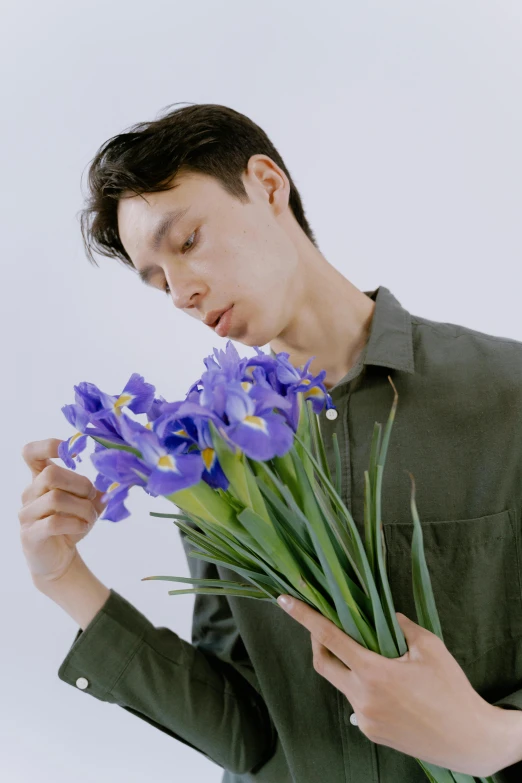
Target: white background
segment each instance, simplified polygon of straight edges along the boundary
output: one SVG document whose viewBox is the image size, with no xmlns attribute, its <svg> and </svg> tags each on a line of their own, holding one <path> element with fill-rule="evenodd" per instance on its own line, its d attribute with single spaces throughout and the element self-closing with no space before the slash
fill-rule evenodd
<svg viewBox="0 0 522 783">
<path fill-rule="evenodd" d="M 152 120 L 174 101 L 223 103 L 247 115 L 266 130 L 292 173 L 323 254 L 362 291 L 386 285 L 409 312 L 436 320 L 462 324 L 492 334 L 522 339 L 520 311 L 522 187 L 522 7 L 517 0 L 322 2 L 285 1 L 169 2 L 71 2 L 11 2 L 3 4 L 1 42 L 1 248 L 0 322 L 2 341 L 2 502 L 0 568 L 2 602 L 0 776 L 11 783 L 63 783 L 220 782 L 222 773 L 217 765 L 115 705 L 106 704 L 59 680 L 56 673 L 78 629 L 69 616 L 33 588 L 18 539 L 20 496 L 31 476 L 20 454 L 26 441 L 72 435 L 60 406 L 74 401 L 73 385 L 85 379 L 118 394 L 132 372 L 140 372 L 166 399 L 180 399 L 204 369 L 202 358 L 227 342 L 174 308 L 167 296 L 146 288 L 116 260 L 101 258 L 98 270 L 85 259 L 77 217 L 89 162 L 104 141 L 139 121 Z M 100 520 L 79 550 L 99 579 L 122 594 L 157 625 L 167 625 L 189 641 L 193 596 L 167 596 L 172 583 L 139 581 L 147 574 L 190 574 L 175 524 L 148 515 L 150 510 L 173 510 L 170 504 L 134 489 L 127 500 L 133 516 L 118 524 Z M 88 449 L 80 469 L 94 480 Z M 242 356 L 254 350 L 235 343 Z"/>
</svg>

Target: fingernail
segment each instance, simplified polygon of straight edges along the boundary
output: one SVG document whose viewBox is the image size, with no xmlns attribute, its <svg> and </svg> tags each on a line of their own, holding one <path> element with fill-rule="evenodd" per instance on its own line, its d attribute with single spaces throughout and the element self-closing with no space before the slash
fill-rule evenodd
<svg viewBox="0 0 522 783">
<path fill-rule="evenodd" d="M 287 611 L 291 610 L 291 609 L 293 605 L 293 601 L 291 597 L 284 595 L 277 597 L 277 600 L 278 603 L 283 609 Z"/>
</svg>

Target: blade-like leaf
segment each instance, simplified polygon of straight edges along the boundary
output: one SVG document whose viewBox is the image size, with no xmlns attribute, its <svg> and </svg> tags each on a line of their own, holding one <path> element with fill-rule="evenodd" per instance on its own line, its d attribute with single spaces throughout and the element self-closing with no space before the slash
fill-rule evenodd
<svg viewBox="0 0 522 783">
<path fill-rule="evenodd" d="M 377 637 L 378 647 L 378 652 L 383 655 L 389 658 L 393 658 L 397 657 L 397 648 L 384 613 L 380 598 L 373 578 L 368 585 L 370 600 L 366 599 L 366 606 L 370 603 L 370 613 L 365 615 L 373 620 Z M 316 495 L 319 503 L 322 504 L 322 498 L 323 494 L 322 489 L 316 487 Z M 336 523 L 335 519 L 331 517 L 327 509 L 323 509 L 332 527 Z"/>
<path fill-rule="evenodd" d="M 301 600 L 305 600 L 301 593 L 286 581 L 284 577 L 273 570 L 266 563 L 262 563 L 261 567 L 268 575 L 272 577 L 274 585 L 274 590 L 278 591 L 277 595 L 286 593 L 295 597 Z M 230 564 L 213 557 L 207 556 L 201 553 L 193 552 L 189 552 L 189 556 L 222 565 L 238 573 L 242 574 L 244 569 L 240 568 L 234 564 Z"/>
<path fill-rule="evenodd" d="M 234 590 L 230 588 L 224 589 L 219 589 L 215 587 L 213 588 L 200 588 L 176 590 L 167 591 L 169 595 L 192 594 L 203 594 L 226 595 L 257 599 L 260 600 L 272 600 L 264 594 L 255 590 L 248 591 Z"/>
<path fill-rule="evenodd" d="M 442 631 L 433 593 L 430 577 L 424 553 L 422 528 L 419 518 L 415 501 L 415 484 L 413 476 L 409 473 L 412 482 L 411 503 L 411 511 L 414 522 L 414 529 L 412 539 L 412 577 L 414 598 L 418 620 L 418 624 L 435 634 L 443 641 Z"/>
<path fill-rule="evenodd" d="M 372 492 L 371 490 L 370 475 L 368 471 L 364 471 L 364 481 L 365 485 L 364 500 L 364 520 L 365 542 L 365 546 L 368 559 L 372 573 L 375 573 L 376 568 L 375 557 L 373 542 L 373 531 L 372 527 L 373 509 Z M 373 469 L 370 474 L 373 475 Z"/>
<path fill-rule="evenodd" d="M 455 780 L 451 771 L 447 769 L 431 764 L 424 760 L 416 759 L 428 777 L 428 779 L 434 783 L 455 783 Z M 475 780 L 472 777 L 468 779 L 471 783 Z"/>
<path fill-rule="evenodd" d="M 256 541 L 261 549 L 264 557 L 280 571 L 284 572 L 291 581 L 295 584 L 300 578 L 299 572 L 289 552 L 281 539 L 271 524 L 268 524 L 254 512 L 250 508 L 246 508 L 238 516 L 239 521 L 243 524 L 250 534 Z"/>
<path fill-rule="evenodd" d="M 135 448 L 125 444 L 117 444 L 107 439 L 102 438 L 98 436 L 89 435 L 94 440 L 107 448 L 113 449 L 122 450 L 132 453 L 138 457 L 142 459 L 142 453 Z"/>
<path fill-rule="evenodd" d="M 332 441 L 335 457 L 335 485 L 337 493 L 342 497 L 342 473 L 341 458 L 339 446 L 337 433 L 333 431 L 332 436 Z"/>
<path fill-rule="evenodd" d="M 291 528 L 293 533 L 299 541 L 299 545 L 312 556 L 314 552 L 308 532 L 307 528 L 303 525 L 299 517 L 293 514 L 281 499 L 281 495 L 272 491 L 265 481 L 264 476 L 256 478 L 260 489 L 268 502 L 270 507 L 274 509 L 278 512 L 280 519 L 284 519 L 287 524 L 287 528 Z M 273 481 L 269 481 L 273 486 Z"/>
<path fill-rule="evenodd" d="M 375 535 L 375 549 L 378 571 L 383 594 L 382 607 L 388 619 L 387 627 L 390 634 L 390 627 L 393 629 L 395 654 L 386 657 L 397 657 L 406 653 L 408 649 L 403 632 L 399 624 L 395 613 L 395 609 L 386 571 L 386 567 L 383 556 L 382 541 L 383 536 L 382 532 L 381 513 L 381 494 L 383 470 L 383 465 L 377 463 L 376 470 L 377 482 L 376 501 L 374 525 Z"/>
<path fill-rule="evenodd" d="M 159 576 L 151 576 L 142 578 L 141 581 L 153 580 L 170 581 L 188 583 L 203 587 L 231 587 L 240 590 L 252 590 L 252 584 L 239 583 L 231 580 L 215 579 L 201 579 L 189 577 L 169 576 L 157 575 Z"/>
<path fill-rule="evenodd" d="M 307 474 L 298 459 L 294 463 L 303 495 L 305 508 L 311 508 L 311 514 L 304 515 L 297 506 L 287 487 L 277 486 L 294 512 L 299 514 L 308 528 L 318 556 L 329 584 L 330 594 L 334 602 L 343 630 L 359 643 L 368 648 L 377 651 L 377 642 L 371 628 L 365 619 L 349 590 L 344 573 L 336 556 L 332 542 L 326 530 L 321 512 L 317 513 L 317 506 Z M 276 486 L 280 482 L 267 465 L 263 466 L 270 475 Z"/>
<path fill-rule="evenodd" d="M 242 457 L 242 461 L 246 483 L 246 488 L 247 496 L 249 499 L 249 506 L 252 510 L 266 521 L 270 526 L 271 522 L 263 497 L 257 484 L 255 475 L 252 470 L 251 462 L 243 452 Z"/>
<path fill-rule="evenodd" d="M 331 481 L 331 475 L 324 445 L 318 422 L 318 417 L 313 410 L 311 400 L 305 400 L 310 431 L 313 447 L 312 452 L 320 464 L 323 471 Z"/>
</svg>

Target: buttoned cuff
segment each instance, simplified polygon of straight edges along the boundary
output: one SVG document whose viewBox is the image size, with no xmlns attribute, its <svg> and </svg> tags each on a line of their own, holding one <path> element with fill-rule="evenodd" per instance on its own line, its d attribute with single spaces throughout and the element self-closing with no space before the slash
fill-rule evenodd
<svg viewBox="0 0 522 783">
<path fill-rule="evenodd" d="M 142 644 L 145 630 L 153 627 L 149 620 L 122 596 L 116 591 L 110 588 L 110 594 L 103 606 L 84 630 L 79 629 L 69 650 L 58 670 L 58 677 L 63 681 L 78 688 L 103 701 L 115 703 L 116 699 L 110 694 L 116 683 L 131 661 Z"/>
</svg>

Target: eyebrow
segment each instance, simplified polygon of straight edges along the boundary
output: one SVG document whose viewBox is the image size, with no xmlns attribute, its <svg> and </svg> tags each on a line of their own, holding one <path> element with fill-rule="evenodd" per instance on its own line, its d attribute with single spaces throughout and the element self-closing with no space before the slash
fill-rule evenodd
<svg viewBox="0 0 522 783">
<path fill-rule="evenodd" d="M 181 220 L 189 210 L 189 206 L 169 211 L 163 215 L 151 233 L 149 240 L 148 245 L 151 250 L 156 251 L 160 248 L 163 240 L 172 226 Z M 152 275 L 157 271 L 161 271 L 161 267 L 156 264 L 149 264 L 138 271 L 139 278 L 143 283 L 148 284 Z"/>
</svg>

